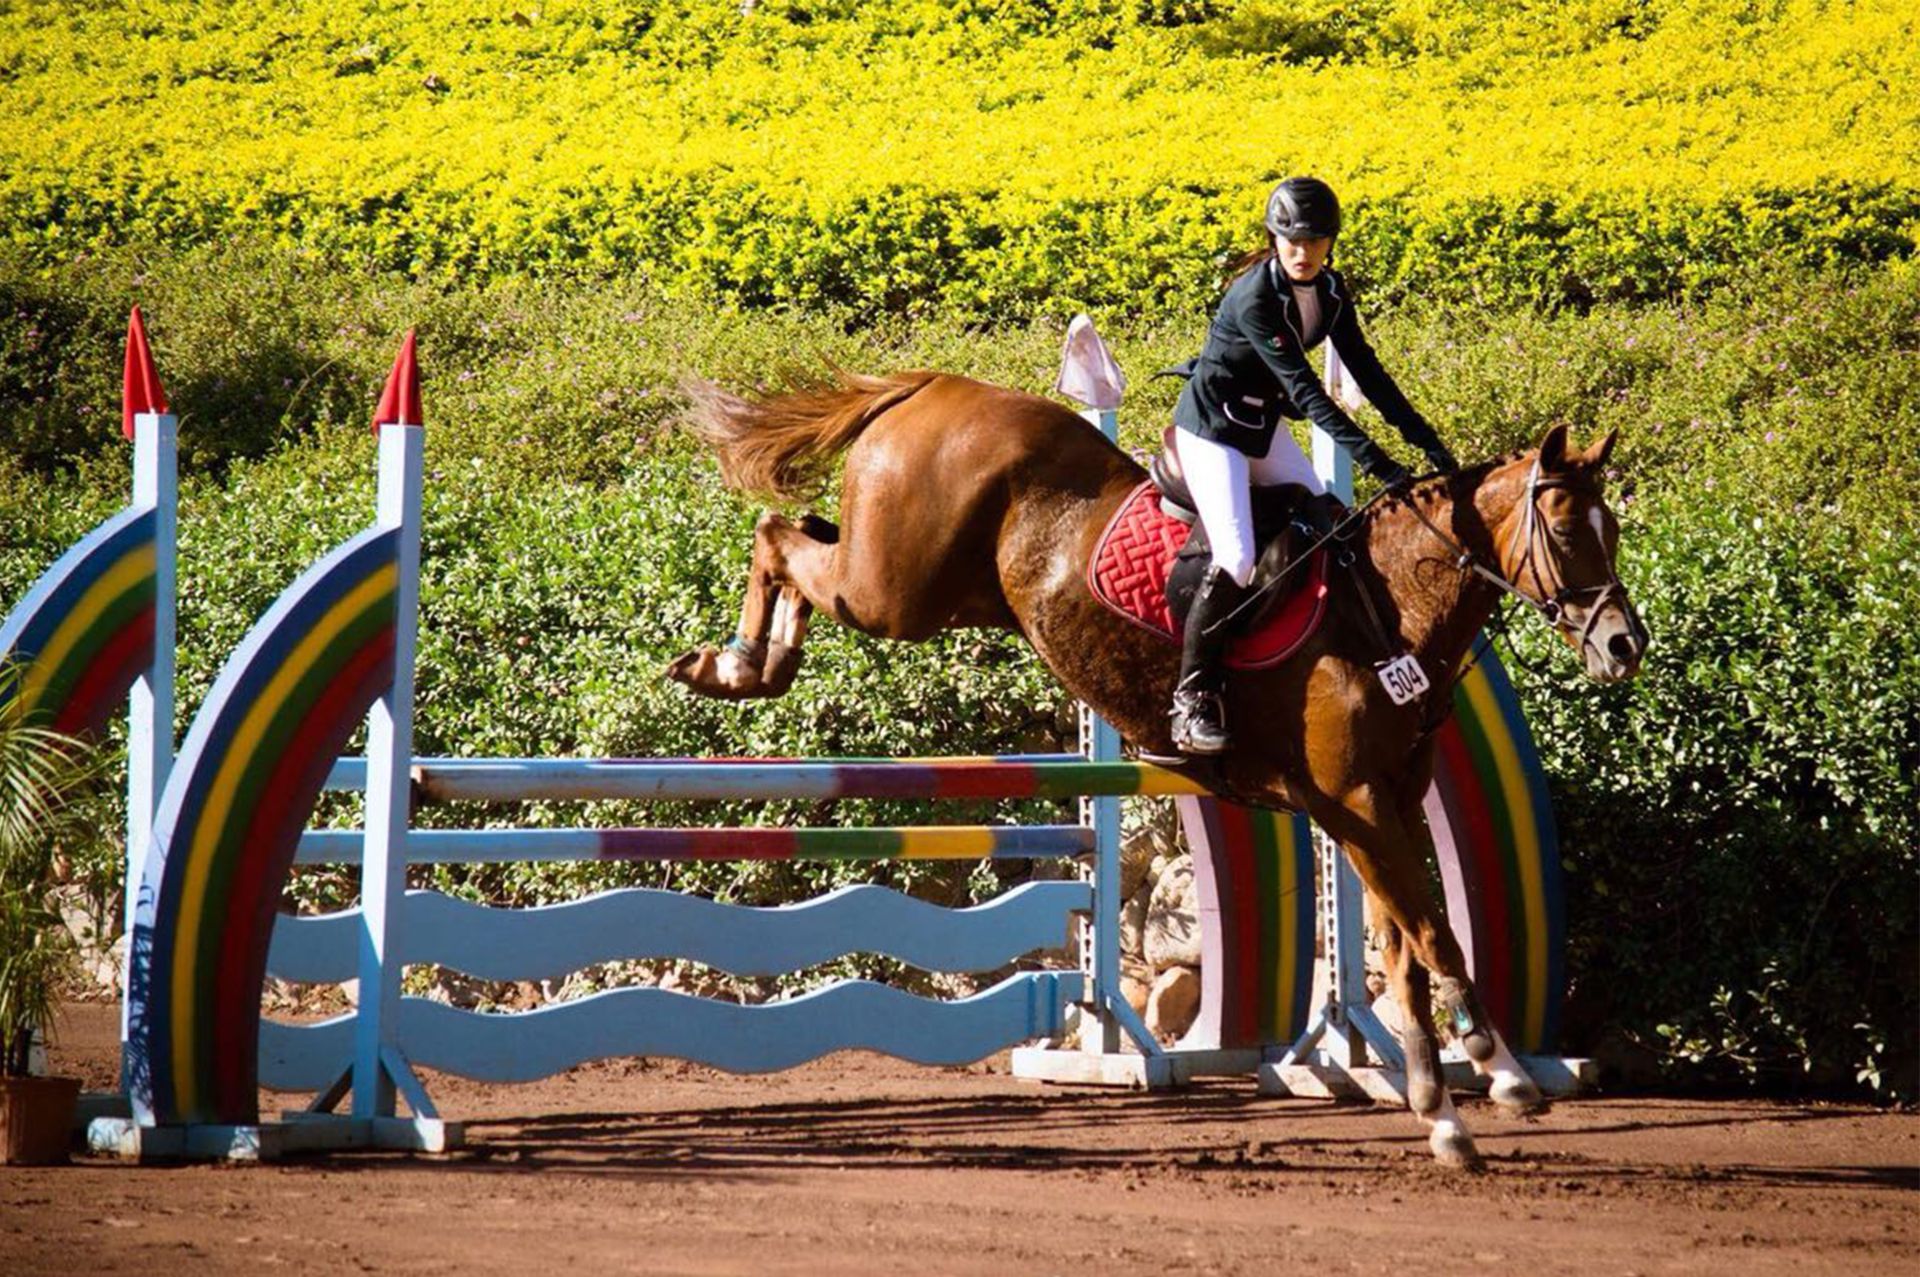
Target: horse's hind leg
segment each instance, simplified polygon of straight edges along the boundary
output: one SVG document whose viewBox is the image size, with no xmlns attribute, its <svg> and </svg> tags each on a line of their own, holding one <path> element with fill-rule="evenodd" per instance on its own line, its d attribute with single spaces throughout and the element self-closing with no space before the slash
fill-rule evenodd
<svg viewBox="0 0 1920 1277">
<path fill-rule="evenodd" d="M 797 522 L 769 512 L 758 521 L 741 620 L 736 635 L 723 645 L 706 644 L 684 653 L 668 665 L 666 675 L 703 694 L 722 699 L 775 698 L 788 690 L 798 669 L 813 604 L 788 575 L 791 558 L 814 553 L 830 560 L 839 533 L 834 524 L 810 515 Z"/>
</svg>

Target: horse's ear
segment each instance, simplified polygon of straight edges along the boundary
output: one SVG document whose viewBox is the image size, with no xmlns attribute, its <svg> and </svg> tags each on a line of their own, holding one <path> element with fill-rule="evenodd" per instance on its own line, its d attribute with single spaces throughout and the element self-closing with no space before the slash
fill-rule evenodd
<svg viewBox="0 0 1920 1277">
<path fill-rule="evenodd" d="M 1565 424 L 1558 424 L 1551 428 L 1542 439 L 1539 448 L 1539 467 L 1544 472 L 1552 472 L 1562 469 L 1566 462 L 1567 428 Z"/>
<path fill-rule="evenodd" d="M 1596 470 L 1604 466 L 1615 446 L 1618 436 L 1618 429 L 1608 431 L 1599 441 L 1589 447 L 1579 461 L 1582 466 Z"/>
</svg>

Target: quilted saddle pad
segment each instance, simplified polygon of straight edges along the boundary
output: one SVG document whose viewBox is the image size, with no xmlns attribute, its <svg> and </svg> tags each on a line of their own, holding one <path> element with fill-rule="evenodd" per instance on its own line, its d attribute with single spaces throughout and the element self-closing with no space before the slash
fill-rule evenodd
<svg viewBox="0 0 1920 1277">
<path fill-rule="evenodd" d="M 1166 586 L 1175 556 L 1186 540 L 1190 528 L 1162 510 L 1158 491 L 1147 481 L 1128 496 L 1103 532 L 1088 567 L 1088 584 L 1100 602 L 1128 621 L 1176 645 L 1180 642 L 1166 597 Z M 1313 633 L 1327 610 L 1327 551 L 1317 551 L 1304 573 L 1296 575 L 1286 594 L 1251 631 L 1231 638 L 1225 663 L 1235 669 L 1262 669 L 1274 666 L 1297 650 Z"/>
</svg>

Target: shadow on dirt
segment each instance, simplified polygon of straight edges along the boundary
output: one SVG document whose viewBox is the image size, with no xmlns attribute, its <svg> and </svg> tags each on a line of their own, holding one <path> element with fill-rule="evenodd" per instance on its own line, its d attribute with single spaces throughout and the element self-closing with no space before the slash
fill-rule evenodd
<svg viewBox="0 0 1920 1277">
<path fill-rule="evenodd" d="M 1390 1179 L 1466 1183 L 1428 1160 L 1424 1133 L 1409 1115 L 1368 1105 L 1265 1098 L 1239 1090 L 1197 1088 L 1179 1095 L 1118 1095 L 1047 1091 L 1025 1096 L 889 1101 L 870 1098 L 662 1108 L 640 1113 L 581 1112 L 467 1123 L 468 1148 L 453 1157 L 465 1168 L 506 1173 L 571 1173 L 647 1179 L 747 1181 L 818 1170 L 969 1169 L 1150 1178 L 1309 1177 L 1328 1185 Z M 1734 1133 L 1742 1127 L 1852 1120 L 1858 1113 L 1783 1109 L 1730 1120 L 1725 1108 L 1672 1105 L 1653 1118 L 1609 1122 L 1603 1105 L 1567 1106 L 1562 1117 L 1537 1123 L 1498 1119 L 1489 1105 L 1467 1105 L 1467 1120 L 1481 1130 L 1491 1178 L 1507 1193 L 1524 1183 L 1557 1197 L 1598 1190 L 1658 1193 L 1662 1185 L 1920 1190 L 1920 1171 L 1882 1166 L 1655 1163 L 1592 1152 L 1595 1139 L 1707 1127 Z M 330 1164 L 342 1169 L 375 1163 L 343 1158 Z M 431 1172 L 434 1161 L 407 1163 Z"/>
</svg>

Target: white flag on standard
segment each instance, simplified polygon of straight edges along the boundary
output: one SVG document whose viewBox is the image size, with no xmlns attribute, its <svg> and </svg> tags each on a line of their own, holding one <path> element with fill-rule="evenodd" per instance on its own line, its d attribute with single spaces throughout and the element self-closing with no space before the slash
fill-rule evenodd
<svg viewBox="0 0 1920 1277">
<path fill-rule="evenodd" d="M 1126 378 L 1087 315 L 1079 314 L 1071 321 L 1067 332 L 1056 391 L 1092 409 L 1103 411 L 1115 410 L 1121 405 L 1126 385 Z"/>
</svg>

